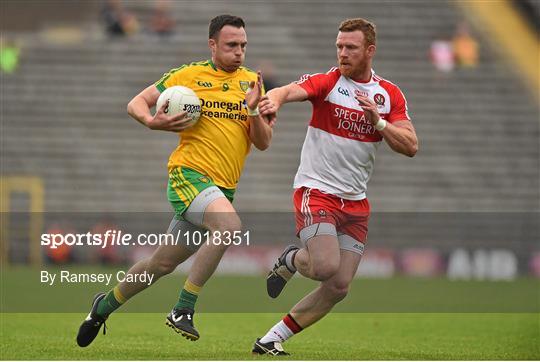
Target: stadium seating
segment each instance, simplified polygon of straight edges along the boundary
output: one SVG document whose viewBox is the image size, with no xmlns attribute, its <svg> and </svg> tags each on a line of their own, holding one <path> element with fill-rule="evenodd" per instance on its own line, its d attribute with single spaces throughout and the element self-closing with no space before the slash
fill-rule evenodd
<svg viewBox="0 0 540 362">
<path fill-rule="evenodd" d="M 335 64 L 334 44 L 337 25 L 345 16 L 361 16 L 374 20 L 378 27 L 379 45 L 374 67 L 378 73 L 400 85 L 408 99 L 410 111 L 420 139 L 420 152 L 413 160 L 394 154 L 385 145 L 381 147 L 369 194 L 374 209 L 380 211 L 487 211 L 538 210 L 538 110 L 512 70 L 500 61 L 482 40 L 481 64 L 477 69 L 442 75 L 433 71 L 427 56 L 430 41 L 440 33 L 451 34 L 461 15 L 451 4 L 440 2 L 426 7 L 419 3 L 376 3 L 346 4 L 296 2 L 242 6 L 238 3 L 214 3 L 210 12 L 203 4 L 187 7 L 174 2 L 174 16 L 178 21 L 177 33 L 169 39 L 160 39 L 144 33 L 128 39 L 109 39 L 90 33 L 83 44 L 52 44 L 34 36 L 26 40 L 21 66 L 16 74 L 3 77 L 3 174 L 41 175 L 46 183 L 46 210 L 166 211 L 169 207 L 165 198 L 166 158 L 177 142 L 175 135 L 148 131 L 126 116 L 125 106 L 131 97 L 150 82 L 159 78 L 162 72 L 185 62 L 207 58 L 206 33 L 208 18 L 220 12 L 238 13 L 246 18 L 249 39 L 247 65 L 253 67 L 264 59 L 270 59 L 275 65 L 279 82 L 283 84 L 294 80 L 304 73 L 325 71 Z M 281 111 L 271 150 L 264 153 L 254 152 L 250 155 L 237 195 L 237 207 L 242 210 L 287 211 L 291 209 L 291 184 L 297 166 L 311 106 L 307 104 L 288 105 Z M 151 7 L 147 2 L 130 2 L 128 6 L 144 21 Z"/>
<path fill-rule="evenodd" d="M 412 159 L 392 153 L 385 144 L 381 146 L 374 175 L 370 184 L 369 196 L 374 212 L 505 211 L 539 211 L 539 182 L 538 178 L 539 136 L 538 108 L 519 80 L 516 70 L 501 61 L 489 46 L 482 28 L 474 32 L 481 42 L 481 60 L 479 68 L 439 75 L 432 67 L 427 55 L 430 42 L 441 33 L 451 35 L 462 16 L 451 3 L 435 2 L 428 7 L 418 2 L 370 2 L 342 3 L 296 2 L 259 3 L 254 6 L 244 6 L 239 2 L 213 2 L 211 9 L 203 2 L 184 7 L 182 2 L 174 2 L 174 16 L 178 22 L 177 33 L 166 40 L 143 32 L 130 38 L 108 39 L 100 32 L 97 20 L 82 25 L 89 30 L 82 44 L 51 43 L 36 35 L 19 34 L 24 40 L 21 64 L 16 74 L 2 77 L 2 175 L 30 175 L 42 177 L 45 183 L 46 211 L 170 211 L 165 194 L 167 157 L 177 144 L 177 137 L 172 134 L 149 131 L 128 117 L 125 110 L 127 102 L 141 89 L 161 76 L 162 72 L 186 62 L 207 58 L 207 22 L 213 15 L 224 12 L 242 15 L 246 19 L 249 43 L 247 65 L 253 68 L 261 61 L 269 59 L 274 63 L 279 83 L 283 84 L 298 79 L 303 73 L 324 72 L 335 64 L 334 42 L 338 23 L 345 17 L 360 16 L 373 20 L 378 26 L 378 52 L 374 66 L 378 73 L 398 84 L 407 96 L 410 112 L 420 140 L 420 153 Z M 236 207 L 243 211 L 290 211 L 292 186 L 311 109 L 310 103 L 286 105 L 280 113 L 273 143 L 268 152 L 252 151 L 237 192 Z M 394 216 L 391 229 L 379 219 L 374 221 L 377 238 L 397 240 L 396 235 L 406 234 L 415 239 L 415 221 Z M 147 2 L 129 2 L 128 6 L 145 22 L 150 8 Z M 433 228 L 456 228 L 461 224 L 445 225 L 439 221 L 432 223 Z"/>
</svg>

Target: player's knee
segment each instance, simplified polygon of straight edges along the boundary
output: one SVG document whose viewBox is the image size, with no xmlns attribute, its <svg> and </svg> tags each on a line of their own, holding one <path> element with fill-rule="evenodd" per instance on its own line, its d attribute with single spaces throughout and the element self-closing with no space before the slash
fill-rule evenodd
<svg viewBox="0 0 540 362">
<path fill-rule="evenodd" d="M 342 300 L 347 296 L 349 289 L 349 287 L 347 286 L 345 287 L 333 287 L 331 290 L 331 294 L 333 299 L 336 303 Z"/>
<path fill-rule="evenodd" d="M 226 214 L 222 219 L 218 221 L 210 228 L 213 233 L 217 235 L 230 233 L 232 238 L 233 234 L 242 230 L 242 224 L 240 218 L 235 214 Z"/>
<path fill-rule="evenodd" d="M 320 281 L 325 281 L 329 279 L 336 274 L 339 268 L 339 263 L 334 263 L 330 261 L 330 262 L 318 265 L 314 265 L 312 268 L 312 275 L 313 279 Z"/>
<path fill-rule="evenodd" d="M 342 300 L 346 297 L 349 291 L 349 285 L 350 284 L 341 282 L 337 281 L 339 282 L 333 282 L 326 285 L 325 284 L 325 289 L 326 293 L 331 300 L 335 303 L 337 303 Z"/>
<path fill-rule="evenodd" d="M 298 269 L 303 270 L 310 270 L 310 259 L 306 258 L 304 258 L 296 257 L 294 260 L 295 267 Z"/>
<path fill-rule="evenodd" d="M 148 272 L 154 275 L 159 278 L 160 277 L 169 274 L 173 272 L 177 266 L 177 264 L 172 262 L 168 260 L 159 260 L 151 259 L 148 266 Z"/>
</svg>

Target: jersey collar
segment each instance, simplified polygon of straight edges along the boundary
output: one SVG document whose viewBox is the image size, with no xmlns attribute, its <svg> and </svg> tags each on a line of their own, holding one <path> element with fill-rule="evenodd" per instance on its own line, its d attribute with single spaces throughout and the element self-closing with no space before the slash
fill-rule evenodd
<svg viewBox="0 0 540 362">
<path fill-rule="evenodd" d="M 212 67 L 214 71 L 230 76 L 231 75 L 236 75 L 240 69 L 240 66 L 238 69 L 231 73 L 227 72 L 222 69 L 217 68 L 217 67 L 214 62 L 213 62 L 211 58 L 208 61 L 211 66 Z"/>
<path fill-rule="evenodd" d="M 211 58 L 208 60 L 209 63 L 215 71 L 218 71 L 217 67 L 216 67 Z"/>
</svg>

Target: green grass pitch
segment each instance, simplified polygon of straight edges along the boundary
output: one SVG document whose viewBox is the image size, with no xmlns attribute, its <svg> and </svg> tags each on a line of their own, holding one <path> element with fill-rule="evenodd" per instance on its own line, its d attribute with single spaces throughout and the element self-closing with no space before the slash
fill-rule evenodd
<svg viewBox="0 0 540 362">
<path fill-rule="evenodd" d="M 538 340 L 538 314 L 366 314 L 336 313 L 328 316 L 318 324 L 302 332 L 283 345 L 291 354 L 290 359 L 310 360 L 314 359 L 331 360 L 349 359 L 354 360 L 387 359 L 424 360 L 493 360 L 502 359 L 507 360 L 538 359 L 540 355 Z M 271 359 L 270 357 L 252 356 L 250 350 L 254 339 L 259 336 L 279 318 L 280 314 L 245 313 L 209 313 L 196 316 L 197 325 L 201 333 L 201 340 L 194 342 L 185 340 L 164 325 L 164 313 L 119 313 L 112 315 L 108 323 L 110 328 L 104 337 L 101 333 L 91 346 L 83 349 L 75 344 L 75 333 L 84 314 L 68 313 L 52 313 L 48 314 L 2 314 L 2 359 L 113 360 L 117 359 L 222 360 L 231 359 L 236 360 Z"/>
<path fill-rule="evenodd" d="M 91 346 L 83 349 L 76 346 L 75 337 L 79 325 L 86 315 L 94 292 L 111 289 L 102 285 L 85 284 L 48 287 L 39 284 L 39 270 L 19 267 L 2 269 L 0 329 L 1 343 L 0 358 L 12 360 L 142 360 L 265 360 L 274 358 L 250 355 L 252 344 L 283 316 L 293 304 L 317 284 L 302 278 L 294 278 L 277 300 L 266 297 L 263 277 L 215 276 L 206 285 L 199 299 L 195 322 L 202 337 L 194 343 L 186 340 L 164 325 L 165 316 L 174 303 L 185 276 L 173 275 L 162 279 L 154 286 L 129 301 L 121 310 L 110 317 L 106 336 L 100 334 Z M 330 315 L 285 343 L 283 348 L 292 354 L 288 359 L 317 360 L 513 360 L 540 359 L 539 280 L 526 278 L 511 282 L 451 282 L 445 279 L 392 278 L 388 279 L 358 279 L 354 281 L 349 295 Z M 95 271 L 99 267 L 82 267 L 82 270 Z"/>
</svg>

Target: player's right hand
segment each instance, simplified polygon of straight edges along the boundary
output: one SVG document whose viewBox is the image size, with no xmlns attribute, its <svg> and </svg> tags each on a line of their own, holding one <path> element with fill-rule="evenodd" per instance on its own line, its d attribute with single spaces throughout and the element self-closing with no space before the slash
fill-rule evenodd
<svg viewBox="0 0 540 362">
<path fill-rule="evenodd" d="M 156 113 L 153 118 L 148 124 L 148 127 L 153 130 L 160 130 L 174 132 L 180 132 L 188 128 L 192 125 L 192 121 L 191 117 L 187 116 L 188 112 L 181 112 L 173 116 L 170 116 L 165 113 L 165 110 L 168 105 L 166 101 L 162 106 Z"/>
</svg>

